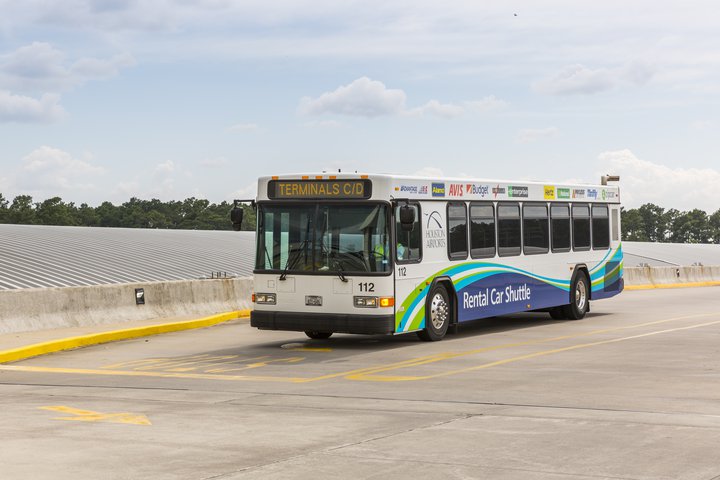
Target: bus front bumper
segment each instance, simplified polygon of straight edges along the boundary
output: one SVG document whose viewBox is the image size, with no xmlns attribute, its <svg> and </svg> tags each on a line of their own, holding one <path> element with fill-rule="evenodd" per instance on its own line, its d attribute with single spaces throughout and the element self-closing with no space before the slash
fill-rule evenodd
<svg viewBox="0 0 720 480">
<path fill-rule="evenodd" d="M 334 333 L 369 334 L 387 334 L 394 333 L 395 325 L 395 315 L 363 315 L 307 313 L 264 311 L 251 311 L 251 326 L 264 330 L 311 331 Z"/>
</svg>

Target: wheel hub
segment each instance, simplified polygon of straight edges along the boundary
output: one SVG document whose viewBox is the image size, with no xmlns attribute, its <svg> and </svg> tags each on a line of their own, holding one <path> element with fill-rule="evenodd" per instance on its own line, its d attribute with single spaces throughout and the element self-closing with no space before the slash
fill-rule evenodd
<svg viewBox="0 0 720 480">
<path fill-rule="evenodd" d="M 585 285 L 584 280 L 578 280 L 576 287 L 575 298 L 576 306 L 579 311 L 584 311 L 587 300 L 587 293 Z"/>
<path fill-rule="evenodd" d="M 430 307 L 430 318 L 434 328 L 439 331 L 448 319 L 449 312 L 448 309 L 448 304 L 444 297 L 438 293 L 434 295 Z"/>
</svg>

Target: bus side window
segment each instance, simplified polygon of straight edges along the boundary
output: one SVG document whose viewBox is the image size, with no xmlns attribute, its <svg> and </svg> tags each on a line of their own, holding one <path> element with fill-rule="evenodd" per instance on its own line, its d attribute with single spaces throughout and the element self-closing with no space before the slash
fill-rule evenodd
<svg viewBox="0 0 720 480">
<path fill-rule="evenodd" d="M 609 248 L 610 244 L 609 217 L 607 205 L 593 205 L 592 210 L 592 239 L 593 249 L 605 249 Z"/>
<path fill-rule="evenodd" d="M 507 256 L 520 255 L 521 251 L 521 230 L 520 209 L 519 204 L 500 204 L 497 209 L 498 213 L 498 252 L 500 256 Z"/>
<path fill-rule="evenodd" d="M 573 249 L 577 251 L 589 250 L 591 245 L 590 210 L 588 204 L 577 204 L 572 206 L 573 243 Z"/>
<path fill-rule="evenodd" d="M 468 254 L 467 227 L 467 215 L 465 203 L 448 203 L 447 216 L 447 228 L 449 240 L 449 245 L 448 253 L 449 259 L 454 260 L 466 259 Z"/>
<path fill-rule="evenodd" d="M 566 252 L 570 250 L 571 241 L 570 230 L 571 232 L 570 221 L 570 212 L 569 205 L 565 204 L 552 204 L 551 209 L 552 252 Z"/>
<path fill-rule="evenodd" d="M 471 256 L 473 259 L 494 257 L 496 248 L 496 236 L 495 227 L 494 208 L 492 204 L 470 204 L 470 210 Z"/>
<path fill-rule="evenodd" d="M 523 242 L 524 252 L 526 255 L 547 253 L 549 249 L 548 214 L 548 208 L 546 204 L 529 204 L 527 203 L 523 205 Z"/>
<path fill-rule="evenodd" d="M 412 230 L 408 232 L 403 230 L 400 221 L 400 206 L 395 207 L 396 237 L 396 259 L 398 263 L 412 263 L 419 262 L 422 257 L 422 252 L 420 214 L 419 205 L 415 204 L 410 205 L 414 212 L 414 221 Z"/>
</svg>

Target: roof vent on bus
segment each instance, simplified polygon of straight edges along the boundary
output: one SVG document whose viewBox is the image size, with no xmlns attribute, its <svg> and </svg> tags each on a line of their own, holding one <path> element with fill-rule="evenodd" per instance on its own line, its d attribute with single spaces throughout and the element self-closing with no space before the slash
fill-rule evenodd
<svg viewBox="0 0 720 480">
<path fill-rule="evenodd" d="M 618 175 L 608 175 L 610 174 L 601 176 L 601 185 L 608 185 L 608 182 L 619 182 L 620 180 L 620 176 Z"/>
</svg>

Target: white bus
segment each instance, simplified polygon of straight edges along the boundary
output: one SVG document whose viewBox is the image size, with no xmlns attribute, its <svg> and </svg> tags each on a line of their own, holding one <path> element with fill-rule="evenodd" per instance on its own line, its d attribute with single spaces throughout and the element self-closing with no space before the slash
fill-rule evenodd
<svg viewBox="0 0 720 480">
<path fill-rule="evenodd" d="M 546 311 L 555 319 L 581 319 L 590 310 L 590 301 L 611 297 L 623 291 L 623 260 L 620 239 L 620 195 L 618 185 L 607 185 L 606 176 L 601 185 L 577 185 L 515 181 L 496 181 L 459 178 L 425 178 L 389 175 L 323 174 L 262 177 L 258 181 L 256 255 L 251 325 L 260 329 L 303 331 L 312 339 L 326 339 L 336 332 L 368 334 L 398 334 L 415 332 L 425 341 L 439 340 L 458 323 L 499 315 L 529 311 Z M 233 220 L 239 229 L 240 213 L 234 212 Z"/>
</svg>

